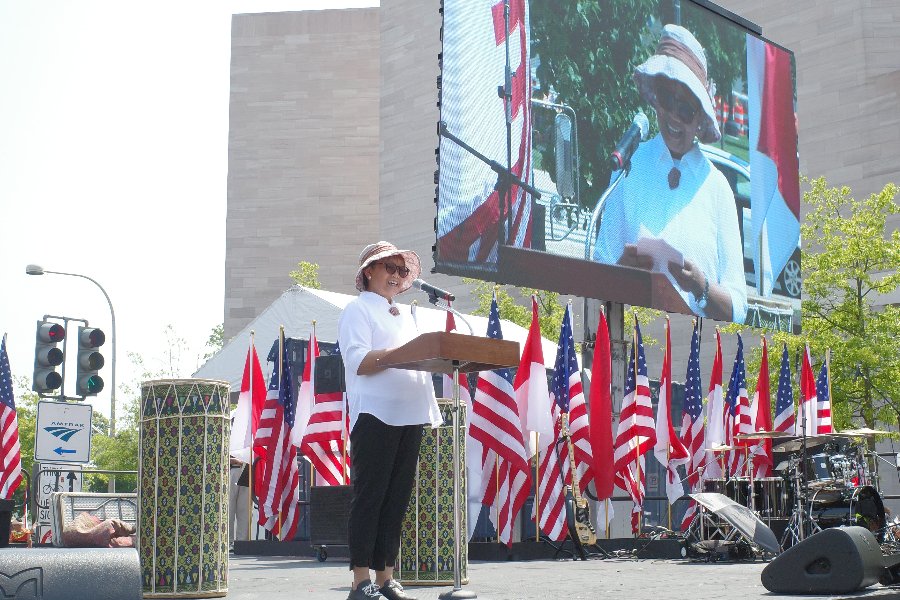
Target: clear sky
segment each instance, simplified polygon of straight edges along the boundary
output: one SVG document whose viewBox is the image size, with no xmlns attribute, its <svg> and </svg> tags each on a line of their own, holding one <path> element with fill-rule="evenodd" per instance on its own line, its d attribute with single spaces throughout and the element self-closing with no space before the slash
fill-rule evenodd
<svg viewBox="0 0 900 600">
<path fill-rule="evenodd" d="M 378 0 L 201 0 L 136 3 L 110 0 L 0 1 L 0 335 L 7 331 L 12 375 L 32 377 L 35 323 L 45 314 L 82 318 L 105 330 L 107 366 L 101 371 L 107 387 L 93 402 L 95 409 L 109 415 L 111 347 L 110 309 L 101 291 L 88 280 L 60 275 L 26 276 L 25 265 L 35 262 L 45 269 L 86 275 L 96 280 L 109 294 L 117 319 L 117 401 L 124 401 L 123 385 L 138 386 L 140 374 L 128 354 L 139 353 L 149 371 L 166 371 L 187 377 L 197 368 L 212 327 L 223 322 L 231 14 L 238 13 L 373 6 Z M 74 392 L 74 378 L 67 378 L 67 394 Z M 173 337 L 184 339 L 184 345 L 171 342 Z"/>
</svg>

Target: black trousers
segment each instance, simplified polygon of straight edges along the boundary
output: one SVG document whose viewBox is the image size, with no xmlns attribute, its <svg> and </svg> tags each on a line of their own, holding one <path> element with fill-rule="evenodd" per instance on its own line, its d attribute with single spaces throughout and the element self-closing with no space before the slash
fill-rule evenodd
<svg viewBox="0 0 900 600">
<path fill-rule="evenodd" d="M 402 521 L 411 495 L 423 431 L 423 425 L 390 426 L 370 414 L 361 412 L 350 435 L 353 491 L 348 528 L 351 561 L 349 567 L 366 567 L 379 571 L 395 564 L 399 550 Z"/>
</svg>

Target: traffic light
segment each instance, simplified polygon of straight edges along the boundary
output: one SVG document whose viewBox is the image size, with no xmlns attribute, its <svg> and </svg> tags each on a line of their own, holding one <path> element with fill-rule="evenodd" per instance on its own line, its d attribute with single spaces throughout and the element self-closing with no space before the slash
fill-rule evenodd
<svg viewBox="0 0 900 600">
<path fill-rule="evenodd" d="M 66 331 L 62 325 L 46 321 L 40 320 L 37 322 L 35 355 L 32 390 L 39 393 L 49 393 L 59 388 L 62 384 L 62 376 L 56 371 L 56 367 L 64 361 L 64 352 L 56 345 L 65 339 Z"/>
<path fill-rule="evenodd" d="M 104 366 L 105 360 L 103 356 L 97 349 L 105 343 L 105 334 L 101 329 L 79 326 L 78 331 L 78 351 L 76 385 L 76 394 L 80 396 L 91 396 L 96 395 L 104 388 L 104 381 L 97 372 Z"/>
</svg>

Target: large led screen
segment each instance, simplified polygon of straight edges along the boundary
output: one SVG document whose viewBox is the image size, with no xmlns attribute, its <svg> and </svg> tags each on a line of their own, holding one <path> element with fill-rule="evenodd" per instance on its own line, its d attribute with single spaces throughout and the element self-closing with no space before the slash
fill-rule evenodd
<svg viewBox="0 0 900 600">
<path fill-rule="evenodd" d="M 799 241 L 800 204 L 794 54 L 756 35 L 753 25 L 713 5 L 686 0 L 444 0 L 440 89 L 439 160 L 435 261 L 437 271 L 753 325 L 798 331 L 801 283 Z"/>
</svg>

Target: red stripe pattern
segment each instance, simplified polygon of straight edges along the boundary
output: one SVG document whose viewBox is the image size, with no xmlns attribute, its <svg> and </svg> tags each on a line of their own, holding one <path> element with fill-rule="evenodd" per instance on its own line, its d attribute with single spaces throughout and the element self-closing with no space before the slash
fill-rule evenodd
<svg viewBox="0 0 900 600">
<path fill-rule="evenodd" d="M 4 335 L 0 349 L 0 498 L 10 500 L 21 482 L 21 457 L 18 428 L 10 366 L 6 346 L 6 336 Z"/>
</svg>

